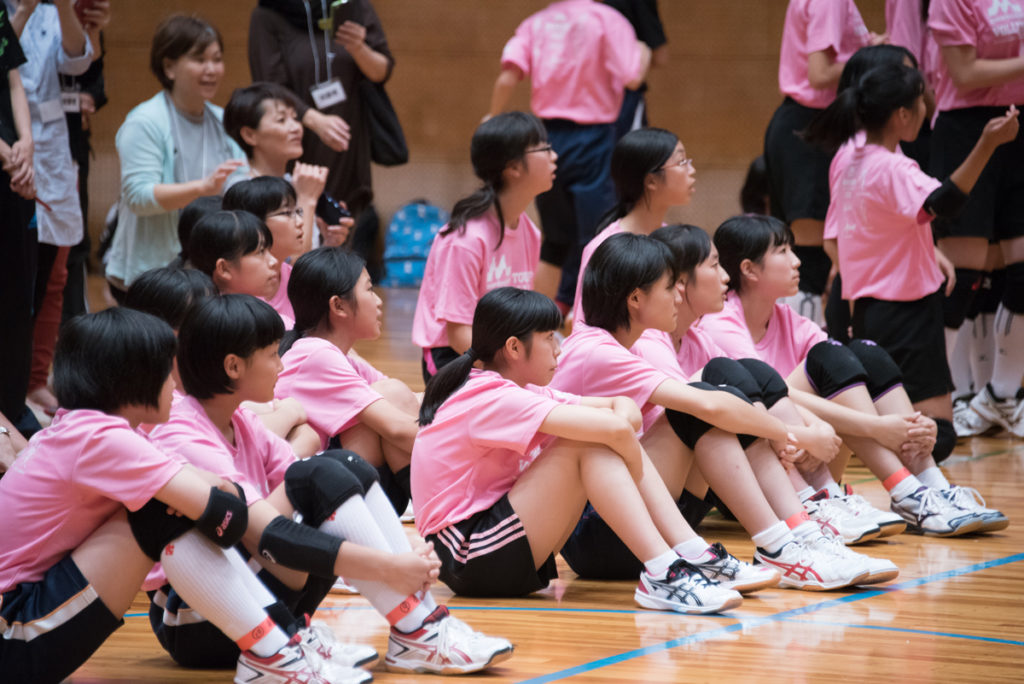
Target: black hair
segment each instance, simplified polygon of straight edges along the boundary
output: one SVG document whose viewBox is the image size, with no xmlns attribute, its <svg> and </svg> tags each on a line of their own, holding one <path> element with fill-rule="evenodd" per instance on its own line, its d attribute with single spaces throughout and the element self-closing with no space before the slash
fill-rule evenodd
<svg viewBox="0 0 1024 684">
<path fill-rule="evenodd" d="M 739 265 L 746 259 L 759 264 L 768 251 L 779 246 L 794 244 L 794 238 L 787 225 L 775 217 L 760 215 L 739 215 L 726 220 L 714 233 L 713 242 L 719 253 L 719 262 L 730 278 L 729 288 L 738 292 L 742 290 L 742 276 Z"/>
<path fill-rule="evenodd" d="M 668 247 L 679 276 L 685 275 L 692 279 L 697 267 L 710 257 L 712 245 L 710 236 L 700 227 L 689 224 L 674 224 L 661 227 L 651 233 L 650 237 L 663 243 Z"/>
<path fill-rule="evenodd" d="M 286 87 L 270 82 L 257 82 L 246 87 L 235 89 L 223 111 L 223 126 L 227 134 L 238 143 L 248 158 L 252 159 L 253 149 L 242 137 L 241 132 L 242 127 L 258 128 L 261 119 L 266 113 L 265 102 L 270 101 L 279 101 L 288 107 L 297 108 L 295 96 Z"/>
<path fill-rule="evenodd" d="M 245 211 L 255 215 L 262 220 L 285 204 L 290 204 L 294 205 L 297 201 L 297 195 L 292 185 L 282 178 L 274 176 L 262 176 L 235 183 L 223 196 L 223 209 Z"/>
<path fill-rule="evenodd" d="M 190 202 L 179 212 L 177 232 L 181 249 L 178 257 L 180 266 L 185 266 L 188 261 L 188 246 L 192 230 L 197 222 L 206 215 L 222 210 L 222 198 L 218 195 L 211 195 L 198 197 Z"/>
<path fill-rule="evenodd" d="M 769 209 L 770 183 L 764 156 L 760 155 L 750 163 L 740 194 L 740 200 L 741 210 L 745 213 L 767 214 Z"/>
<path fill-rule="evenodd" d="M 53 364 L 55 394 L 60 406 L 69 410 L 90 409 L 111 413 L 128 406 L 159 407 L 160 394 L 172 368 L 177 343 L 171 326 L 155 316 L 131 309 L 115 307 L 96 313 L 75 317 L 63 326 L 55 350 Z"/>
<path fill-rule="evenodd" d="M 664 173 L 664 166 L 671 157 L 679 141 L 675 134 L 663 129 L 650 127 L 630 131 L 619 140 L 614 147 L 611 159 L 610 173 L 616 189 L 617 203 L 599 222 L 598 232 L 611 223 L 626 216 L 645 196 L 647 175 Z"/>
<path fill-rule="evenodd" d="M 269 249 L 273 243 L 272 234 L 262 219 L 246 211 L 226 211 L 222 210 L 202 217 L 195 225 L 190 236 L 188 252 L 189 260 L 194 267 L 212 277 L 219 259 L 233 262 L 244 256 L 258 251 L 263 248 Z"/>
<path fill-rule="evenodd" d="M 285 353 L 295 341 L 312 331 L 329 316 L 329 301 L 334 295 L 355 305 L 354 289 L 365 267 L 365 261 L 361 256 L 342 247 L 320 247 L 302 255 L 294 262 L 287 288 L 287 293 L 295 314 L 294 330 L 289 332 L 282 341 L 281 354 Z"/>
<path fill-rule="evenodd" d="M 515 337 L 522 341 L 529 353 L 533 333 L 557 330 L 561 326 L 562 318 L 558 308 L 550 298 L 537 292 L 510 287 L 500 287 L 486 293 L 477 304 L 473 315 L 471 349 L 443 367 L 427 383 L 419 414 L 419 424 L 424 427 L 432 422 L 438 409 L 454 392 L 466 382 L 474 362 L 479 359 L 486 364 L 490 364 L 509 338 Z"/>
<path fill-rule="evenodd" d="M 216 294 L 216 289 L 210 277 L 199 270 L 170 267 L 160 267 L 144 272 L 131 283 L 125 295 L 124 306 L 159 317 L 175 329 L 179 329 L 187 312 L 195 303 Z"/>
<path fill-rule="evenodd" d="M 859 49 L 853 54 L 844 66 L 837 87 L 837 94 L 858 83 L 859 79 L 870 70 L 883 65 L 902 64 L 908 59 L 915 70 L 919 68 L 918 61 L 908 49 L 902 46 L 889 44 L 866 46 Z"/>
<path fill-rule="evenodd" d="M 494 207 L 499 223 L 499 235 L 497 246 L 502 244 L 505 228 L 505 220 L 497 196 L 504 187 L 503 171 L 512 163 L 524 160 L 528 147 L 547 142 L 547 133 L 540 119 L 532 114 L 516 111 L 500 114 L 480 124 L 472 136 L 470 155 L 475 175 L 483 182 L 483 186 L 471 195 L 455 203 L 447 226 L 441 232 L 442 236 L 457 231 L 462 235 L 468 220 L 482 215 Z"/>
<path fill-rule="evenodd" d="M 196 399 L 209 399 L 219 394 L 230 394 L 233 390 L 233 383 L 224 370 L 224 358 L 232 353 L 246 360 L 256 351 L 278 343 L 284 335 L 284 325 L 279 315 L 269 304 L 249 295 L 229 294 L 210 298 L 198 303 L 187 313 L 179 331 L 178 369 L 185 391 Z"/>
<path fill-rule="evenodd" d="M 622 328 L 629 329 L 630 321 L 627 301 L 631 293 L 638 288 L 646 292 L 665 275 L 669 276 L 670 283 L 673 287 L 678 279 L 679 273 L 668 247 L 662 242 L 652 239 L 648 236 L 629 233 L 618 233 L 605 240 L 594 252 L 585 269 L 582 288 L 582 305 L 587 324 L 613 332 Z"/>
<path fill-rule="evenodd" d="M 862 128 L 872 133 L 881 131 L 895 111 L 903 107 L 912 107 L 917 98 L 924 94 L 925 84 L 920 71 L 901 64 L 885 64 L 871 69 L 862 75 L 854 85 L 839 93 L 835 101 L 813 118 L 803 135 L 806 140 L 832 152 Z"/>
<path fill-rule="evenodd" d="M 152 40 L 150 54 L 150 69 L 164 88 L 171 91 L 174 82 L 167 77 L 164 68 L 164 60 L 174 61 L 188 54 L 201 54 L 215 41 L 223 51 L 223 39 L 218 30 L 207 21 L 196 15 L 175 14 L 166 18 L 158 25 Z"/>
</svg>

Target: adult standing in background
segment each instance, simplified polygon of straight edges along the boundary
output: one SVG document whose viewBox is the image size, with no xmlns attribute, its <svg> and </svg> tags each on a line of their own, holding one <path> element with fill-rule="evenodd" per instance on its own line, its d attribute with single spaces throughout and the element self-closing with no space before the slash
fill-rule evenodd
<svg viewBox="0 0 1024 684">
<path fill-rule="evenodd" d="M 626 17 L 634 28 L 637 38 L 648 46 L 652 52 L 651 59 L 651 68 L 665 66 L 668 62 L 668 51 L 667 40 L 658 10 L 657 0 L 603 0 L 604 3 L 616 9 Z M 616 141 L 631 130 L 649 126 L 646 94 L 648 87 L 646 81 L 636 90 L 625 90 L 623 102 L 616 125 Z"/>
</svg>

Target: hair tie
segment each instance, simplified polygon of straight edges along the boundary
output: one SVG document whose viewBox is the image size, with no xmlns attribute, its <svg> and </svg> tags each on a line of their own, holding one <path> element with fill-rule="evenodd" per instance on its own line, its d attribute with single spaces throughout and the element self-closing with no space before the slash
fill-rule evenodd
<svg viewBox="0 0 1024 684">
<path fill-rule="evenodd" d="M 475 362 L 479 357 L 476 351 L 471 347 L 464 353 L 469 357 L 471 362 Z"/>
</svg>

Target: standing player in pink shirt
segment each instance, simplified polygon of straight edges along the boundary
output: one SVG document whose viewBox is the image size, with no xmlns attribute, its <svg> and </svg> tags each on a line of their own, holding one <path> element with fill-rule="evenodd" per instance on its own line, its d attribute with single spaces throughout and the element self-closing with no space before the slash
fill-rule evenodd
<svg viewBox="0 0 1024 684">
<path fill-rule="evenodd" d="M 158 560 L 192 605 L 224 632 L 242 652 L 237 658 L 239 678 L 257 676 L 267 684 L 297 680 L 321 684 L 331 681 L 331 670 L 280 630 L 262 608 L 248 579 L 253 577 L 231 546 L 243 536 L 248 518 L 242 491 L 232 482 L 163 454 L 135 429 L 141 423 L 160 423 L 168 418 L 174 384 L 170 376 L 175 346 L 174 332 L 158 318 L 136 311 L 117 308 L 72 320 L 64 327 L 54 357 L 55 391 L 62 407 L 51 426 L 36 435 L 0 481 L 0 503 L 9 525 L 0 542 L 0 668 L 6 681 L 57 683 L 72 673 L 119 627 L 147 572 Z M 169 505 L 181 514 L 170 516 Z"/>
<path fill-rule="evenodd" d="M 540 255 L 541 235 L 524 211 L 539 193 L 552 189 L 557 156 L 548 142 L 545 128 L 535 116 L 519 112 L 507 112 L 483 122 L 473 135 L 470 154 L 475 174 L 485 184 L 479 190 L 455 204 L 449 221 L 432 243 L 419 293 L 412 331 L 412 342 L 423 349 L 422 371 L 425 383 L 444 365 L 457 357 L 471 346 L 471 324 L 477 301 L 488 291 L 505 285 L 531 290 Z"/>
<path fill-rule="evenodd" d="M 531 83 L 531 108 L 544 122 L 552 146 L 561 163 L 552 189 L 536 198 L 544 235 L 537 290 L 554 297 L 565 315 L 573 302 L 581 251 L 593 235 L 602 214 L 611 206 L 613 194 L 608 170 L 615 139 L 615 124 L 622 104 L 624 89 L 635 90 L 641 86 L 651 61 L 651 50 L 637 36 L 628 21 L 616 10 L 593 0 L 560 0 L 524 20 L 504 48 L 501 59 L 501 70 L 493 89 L 489 117 L 502 112 L 520 80 L 528 76 Z"/>
<path fill-rule="evenodd" d="M 780 52 L 779 87 L 785 99 L 773 116 L 765 135 L 764 155 L 770 183 L 770 206 L 772 214 L 789 225 L 795 237 L 794 250 L 802 261 L 800 291 L 790 303 L 797 311 L 821 324 L 822 319 L 821 298 L 825 290 L 829 271 L 829 261 L 821 248 L 823 226 L 828 204 L 828 156 L 805 142 L 796 134 L 804 129 L 816 113 L 829 105 L 835 97 L 837 84 L 844 64 L 859 47 L 887 40 L 885 36 L 876 36 L 868 31 L 853 0 L 790 0 L 785 17 Z"/>
</svg>

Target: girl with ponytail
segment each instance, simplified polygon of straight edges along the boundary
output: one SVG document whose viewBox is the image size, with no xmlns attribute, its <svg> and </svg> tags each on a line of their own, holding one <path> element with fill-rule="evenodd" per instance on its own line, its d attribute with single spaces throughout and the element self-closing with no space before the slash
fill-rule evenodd
<svg viewBox="0 0 1024 684">
<path fill-rule="evenodd" d="M 288 285 L 288 295 L 295 312 L 295 329 L 286 334 L 281 346 L 283 368 L 275 388 L 275 398 L 296 398 L 305 409 L 308 423 L 319 435 L 322 449 L 330 445 L 354 451 L 379 470 L 384 488 L 399 514 L 403 513 L 409 500 L 409 459 L 417 429 L 416 423 L 419 401 L 409 387 L 399 380 L 388 378 L 352 351 L 355 341 L 379 338 L 381 331 L 382 301 L 374 292 L 362 257 L 340 247 L 320 247 L 296 259 Z"/>
<path fill-rule="evenodd" d="M 622 232 L 649 235 L 663 224 L 669 208 L 690 204 L 695 182 L 695 168 L 683 145 L 675 134 L 659 128 L 645 128 L 629 132 L 617 143 L 612 154 L 611 174 L 619 201 L 604 218 L 597 234 L 585 247 L 582 254 L 574 305 L 574 321 L 585 322 L 585 316 L 581 302 L 584 272 L 587 264 L 597 247 L 614 234 Z"/>
<path fill-rule="evenodd" d="M 562 319 L 556 305 L 543 294 L 505 286 L 485 294 L 475 309 L 472 330 L 473 347 L 440 371 L 428 384 L 420 414 L 421 429 L 414 448 L 413 486 L 419 532 L 433 544 L 442 562 L 440 578 L 458 594 L 482 596 L 517 596 L 543 589 L 556 574 L 553 556 L 574 527 L 589 499 L 644 565 L 634 599 L 643 607 L 691 613 L 717 612 L 740 604 L 740 595 L 709 580 L 672 548 L 693 536 L 634 434 L 642 420 L 636 404 L 623 397 L 581 397 L 548 389 L 561 350 L 554 334 Z"/>
<path fill-rule="evenodd" d="M 552 187 L 557 156 L 549 145 L 543 124 L 533 115 L 520 112 L 507 112 L 489 119 L 478 127 L 471 141 L 471 159 L 474 171 L 483 184 L 479 190 L 455 203 L 449 222 L 435 239 L 428 257 L 413 324 L 412 342 L 423 349 L 422 370 L 425 381 L 470 346 L 470 329 L 476 302 L 488 291 L 505 285 L 531 289 L 540 256 L 541 234 L 524 211 L 536 196 Z"/>
</svg>

